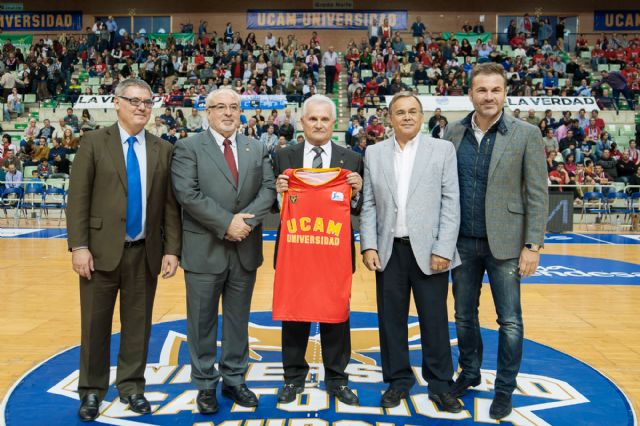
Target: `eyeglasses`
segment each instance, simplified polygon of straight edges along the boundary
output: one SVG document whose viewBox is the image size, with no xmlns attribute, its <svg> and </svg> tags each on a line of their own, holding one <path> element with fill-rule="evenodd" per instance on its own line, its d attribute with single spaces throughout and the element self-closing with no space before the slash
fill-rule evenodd
<svg viewBox="0 0 640 426">
<path fill-rule="evenodd" d="M 217 105 L 213 105 L 207 106 L 207 109 L 211 109 L 215 112 L 219 114 L 222 114 L 227 111 L 227 109 L 231 111 L 232 113 L 236 113 L 240 111 L 240 106 L 237 104 L 232 104 L 228 105 L 224 104 L 215 104 Z"/>
<path fill-rule="evenodd" d="M 154 106 L 154 101 L 151 99 L 143 99 L 145 100 L 138 98 L 131 98 L 123 96 L 117 96 L 129 102 L 132 106 L 137 107 L 139 107 L 142 103 L 146 109 L 150 109 Z"/>
</svg>

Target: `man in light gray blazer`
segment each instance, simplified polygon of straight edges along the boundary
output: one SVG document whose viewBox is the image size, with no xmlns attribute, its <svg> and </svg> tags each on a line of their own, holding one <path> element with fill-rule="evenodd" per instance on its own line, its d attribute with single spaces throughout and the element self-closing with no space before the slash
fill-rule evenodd
<svg viewBox="0 0 640 426">
<path fill-rule="evenodd" d="M 488 275 L 499 323 L 499 342 L 495 395 L 489 414 L 494 419 L 504 418 L 512 411 L 511 396 L 516 386 L 516 378 L 522 358 L 523 328 L 520 298 L 520 279 L 535 273 L 539 260 L 539 250 L 543 244 L 545 227 L 548 211 L 547 172 L 541 134 L 537 127 L 503 113 L 507 82 L 503 67 L 494 63 L 487 63 L 476 66 L 471 75 L 470 97 L 475 110 L 462 120 L 449 125 L 444 138 L 453 142 L 457 152 L 461 207 L 461 226 L 457 246 L 463 265 L 453 270 L 453 290 L 455 301 L 455 312 L 461 372 L 452 389 L 452 394 L 456 397 L 463 395 L 466 389 L 479 384 L 483 349 L 478 318 L 480 293 L 485 270 Z"/>
<path fill-rule="evenodd" d="M 240 97 L 232 90 L 220 89 L 209 94 L 206 101 L 209 130 L 179 141 L 175 147 L 172 169 L 173 182 L 177 200 L 182 205 L 183 225 L 182 266 L 185 271 L 187 294 L 187 335 L 192 367 L 192 381 L 198 390 L 197 407 L 202 414 L 211 414 L 217 411 L 216 387 L 221 375 L 223 380 L 222 393 L 241 406 L 254 407 L 258 404 L 257 396 L 246 386 L 244 376 L 248 367 L 248 321 L 257 268 L 262 264 L 262 221 L 275 201 L 275 182 L 266 146 L 237 132 L 240 121 Z M 214 365 L 216 360 L 218 305 L 222 296 L 222 347 L 218 370 Z"/>
<path fill-rule="evenodd" d="M 381 398 L 381 406 L 387 408 L 395 407 L 407 396 L 415 381 L 409 358 L 407 325 L 411 291 L 414 296 L 420 324 L 423 363 L 422 375 L 428 383 L 429 397 L 445 411 L 461 412 L 461 403 L 449 394 L 453 371 L 448 327 L 447 308 L 448 278 L 450 269 L 460 264 L 456 250 L 460 212 L 455 150 L 450 142 L 421 135 L 420 130 L 424 118 L 420 101 L 412 93 L 402 92 L 395 95 L 388 108 L 395 136 L 367 148 L 365 157 L 363 203 L 360 220 L 361 248 L 365 265 L 370 271 L 376 271 L 377 300 L 383 379 L 389 386 Z"/>
</svg>

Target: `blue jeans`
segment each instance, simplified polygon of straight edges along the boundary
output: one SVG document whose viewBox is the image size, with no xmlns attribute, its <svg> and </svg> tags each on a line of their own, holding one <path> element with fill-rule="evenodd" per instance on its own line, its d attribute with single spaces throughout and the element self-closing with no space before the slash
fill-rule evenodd
<svg viewBox="0 0 640 426">
<path fill-rule="evenodd" d="M 478 316 L 478 310 L 483 277 L 486 270 L 489 277 L 490 286 L 498 318 L 499 330 L 499 339 L 495 388 L 496 392 L 512 393 L 516 386 L 516 377 L 521 365 L 523 341 L 523 325 L 520 295 L 520 277 L 518 271 L 518 258 L 504 260 L 496 259 L 491 253 L 487 239 L 460 237 L 457 246 L 463 264 L 452 271 L 456 326 L 459 351 L 459 362 L 462 376 L 473 381 L 480 379 L 480 371 L 483 355 L 483 347 Z"/>
</svg>

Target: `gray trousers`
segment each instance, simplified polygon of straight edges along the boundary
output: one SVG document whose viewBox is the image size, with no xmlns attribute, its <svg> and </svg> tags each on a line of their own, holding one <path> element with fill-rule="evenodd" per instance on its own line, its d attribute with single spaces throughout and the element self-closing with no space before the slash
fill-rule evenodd
<svg viewBox="0 0 640 426">
<path fill-rule="evenodd" d="M 228 268 L 220 274 L 207 274 L 185 271 L 187 295 L 187 337 L 192 369 L 191 378 L 197 390 L 214 389 L 221 377 L 226 385 L 233 386 L 245 383 L 244 376 L 248 368 L 248 328 L 251 300 L 256 278 L 256 271 L 245 271 L 239 261 L 237 252 L 233 250 L 229 254 Z M 214 366 L 217 354 L 218 310 L 220 298 L 222 298 L 222 333 L 219 369 Z"/>
</svg>

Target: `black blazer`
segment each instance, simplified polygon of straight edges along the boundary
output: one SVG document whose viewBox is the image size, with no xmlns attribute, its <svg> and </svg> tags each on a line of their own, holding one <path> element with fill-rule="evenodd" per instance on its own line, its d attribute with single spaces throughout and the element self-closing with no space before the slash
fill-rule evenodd
<svg viewBox="0 0 640 426">
<path fill-rule="evenodd" d="M 285 170 L 291 168 L 302 168 L 304 163 L 304 143 L 301 143 L 282 149 L 275 154 L 273 160 L 273 167 L 276 178 Z M 364 168 L 363 157 L 351 150 L 339 146 L 332 142 L 330 167 L 337 167 L 347 169 L 357 173 L 363 176 Z M 353 219 L 352 221 L 351 251 L 352 255 L 352 272 L 355 272 L 355 241 L 353 233 Z M 351 211 L 351 215 L 359 215 L 362 205 L 363 198 L 360 193 L 360 197 L 356 206 L 352 206 Z M 279 227 L 276 239 L 276 244 L 274 252 L 274 268 L 275 268 L 277 256 L 280 231 Z"/>
</svg>

